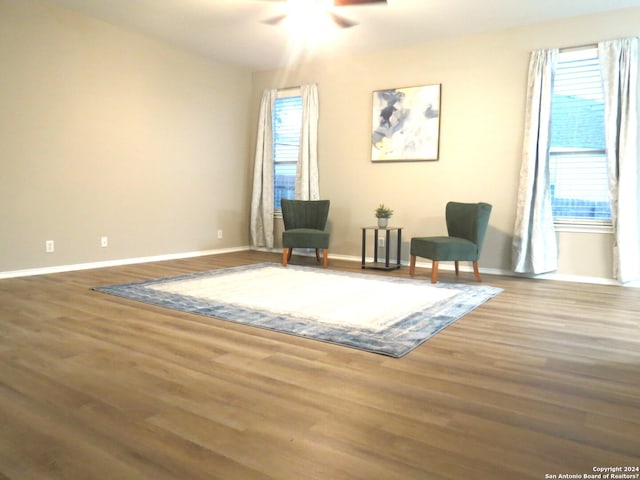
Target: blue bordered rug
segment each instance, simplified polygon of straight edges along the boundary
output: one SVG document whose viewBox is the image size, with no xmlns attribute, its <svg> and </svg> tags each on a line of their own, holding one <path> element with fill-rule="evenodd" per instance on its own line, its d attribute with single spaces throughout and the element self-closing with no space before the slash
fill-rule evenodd
<svg viewBox="0 0 640 480">
<path fill-rule="evenodd" d="M 464 315 L 500 293 L 502 289 L 489 286 L 439 283 L 434 285 L 426 281 L 386 276 L 344 272 L 292 265 L 285 267 L 275 263 L 261 263 L 138 282 L 97 287 L 96 291 L 181 311 L 217 318 L 359 349 L 398 358 L 403 356 Z"/>
</svg>

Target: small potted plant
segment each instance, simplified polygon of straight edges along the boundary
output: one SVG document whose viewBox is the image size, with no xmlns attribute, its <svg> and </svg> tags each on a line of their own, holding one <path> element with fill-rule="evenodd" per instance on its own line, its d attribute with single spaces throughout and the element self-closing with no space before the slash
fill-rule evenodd
<svg viewBox="0 0 640 480">
<path fill-rule="evenodd" d="M 378 220 L 378 228 L 386 228 L 388 224 L 388 220 L 393 214 L 393 209 L 387 208 L 384 204 L 380 204 L 375 211 L 375 215 Z"/>
</svg>

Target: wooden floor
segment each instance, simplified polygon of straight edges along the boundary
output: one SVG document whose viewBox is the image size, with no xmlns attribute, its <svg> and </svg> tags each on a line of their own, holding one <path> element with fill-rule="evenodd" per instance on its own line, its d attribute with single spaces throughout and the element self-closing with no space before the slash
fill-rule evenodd
<svg viewBox="0 0 640 480">
<path fill-rule="evenodd" d="M 485 276 L 484 283 L 505 288 L 504 292 L 453 324 L 400 360 L 205 317 L 179 313 L 94 292 L 91 287 L 280 259 L 278 254 L 242 252 L 198 258 L 5 280 L 0 280 L 0 479 L 124 480 L 253 479 L 383 480 L 430 479 L 546 479 L 545 475 L 593 473 L 593 467 L 640 467 L 640 289 Z M 331 260 L 329 268 L 362 272 L 358 263 Z M 391 273 L 365 271 L 370 274 L 408 276 L 408 267 Z M 292 264 L 315 264 L 315 259 L 293 256 Z M 474 283 L 472 274 L 462 273 L 458 281 Z M 429 270 L 418 269 L 418 277 L 429 282 Z M 452 273 L 443 272 L 440 281 L 456 281 Z"/>
</svg>

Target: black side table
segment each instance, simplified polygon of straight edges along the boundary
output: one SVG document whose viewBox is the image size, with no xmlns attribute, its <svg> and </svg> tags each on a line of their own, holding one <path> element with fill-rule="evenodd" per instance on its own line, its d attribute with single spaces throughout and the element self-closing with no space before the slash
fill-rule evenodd
<svg viewBox="0 0 640 480">
<path fill-rule="evenodd" d="M 402 227 L 387 227 L 383 228 L 375 226 L 371 227 L 362 227 L 362 260 L 361 267 L 362 269 L 369 268 L 384 270 L 388 270 L 399 269 L 401 266 L 401 235 Z M 366 263 L 366 247 L 367 231 L 372 229 L 374 232 L 374 262 Z M 395 264 L 390 263 L 390 239 L 392 230 L 397 232 L 397 258 Z M 378 245 L 379 231 L 383 231 L 385 234 L 385 262 L 378 261 Z"/>
</svg>

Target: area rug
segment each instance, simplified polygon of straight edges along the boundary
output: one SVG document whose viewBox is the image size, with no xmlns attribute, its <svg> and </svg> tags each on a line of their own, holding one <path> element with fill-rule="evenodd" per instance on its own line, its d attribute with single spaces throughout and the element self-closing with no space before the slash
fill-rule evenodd
<svg viewBox="0 0 640 480">
<path fill-rule="evenodd" d="M 93 290 L 134 300 L 190 313 L 208 316 L 368 351 L 397 358 L 403 356 L 455 321 L 501 292 L 503 290 L 492 286 L 438 283 L 434 285 L 422 279 L 418 280 L 379 275 L 344 272 L 292 265 L 285 267 L 275 263 L 256 264 L 138 282 L 97 287 Z"/>
</svg>

